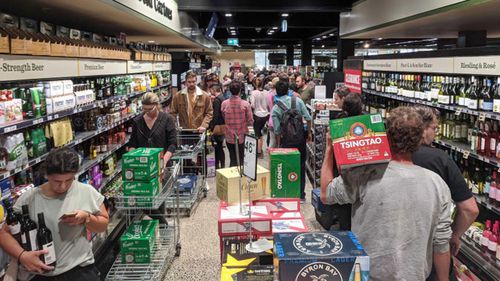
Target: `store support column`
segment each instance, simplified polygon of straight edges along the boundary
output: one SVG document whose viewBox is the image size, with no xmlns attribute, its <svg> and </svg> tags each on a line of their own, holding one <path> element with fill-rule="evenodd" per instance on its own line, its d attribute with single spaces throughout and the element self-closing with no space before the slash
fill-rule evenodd
<svg viewBox="0 0 500 281">
<path fill-rule="evenodd" d="M 302 41 L 301 60 L 301 65 L 304 66 L 308 66 L 312 65 L 312 40 L 310 39 L 305 39 L 303 40 Z"/>
<path fill-rule="evenodd" d="M 351 40 L 338 38 L 337 43 L 337 71 L 342 72 L 343 70 L 343 61 L 346 59 L 350 56 L 354 56 L 354 40 Z"/>
<path fill-rule="evenodd" d="M 294 48 L 292 44 L 291 45 L 287 45 L 286 54 L 286 65 L 289 66 L 293 66 L 294 64 Z"/>
<path fill-rule="evenodd" d="M 487 41 L 487 31 L 485 30 L 481 30 L 477 31 L 460 31 L 457 40 L 457 48 L 477 47 L 481 46 L 485 46 Z"/>
</svg>

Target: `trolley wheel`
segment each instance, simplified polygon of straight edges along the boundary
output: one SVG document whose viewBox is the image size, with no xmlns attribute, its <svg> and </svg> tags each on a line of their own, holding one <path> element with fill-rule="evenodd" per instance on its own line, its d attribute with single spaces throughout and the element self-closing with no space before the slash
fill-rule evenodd
<svg viewBox="0 0 500 281">
<path fill-rule="evenodd" d="M 177 243 L 175 251 L 175 256 L 178 257 L 179 257 L 181 252 L 181 248 L 182 248 L 180 243 Z"/>
<path fill-rule="evenodd" d="M 170 209 L 165 210 L 168 212 L 166 213 L 170 215 L 172 213 L 172 209 L 168 208 Z"/>
<path fill-rule="evenodd" d="M 191 217 L 191 209 L 187 209 L 186 212 L 187 217 Z"/>
<path fill-rule="evenodd" d="M 205 190 L 203 192 L 203 198 L 207 198 L 207 194 L 208 192 L 209 191 Z"/>
</svg>

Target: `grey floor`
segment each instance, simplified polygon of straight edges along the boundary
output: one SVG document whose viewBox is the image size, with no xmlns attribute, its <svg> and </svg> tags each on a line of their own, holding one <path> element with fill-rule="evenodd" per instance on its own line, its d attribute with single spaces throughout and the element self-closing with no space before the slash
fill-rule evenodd
<svg viewBox="0 0 500 281">
<path fill-rule="evenodd" d="M 215 178 L 208 178 L 208 184 L 210 189 L 207 198 L 203 199 L 190 217 L 181 218 L 180 228 L 182 249 L 180 257 L 176 258 L 166 275 L 164 280 L 186 281 L 197 280 L 215 281 L 220 279 L 220 261 L 219 240 L 217 222 L 217 211 L 219 200 L 216 196 L 215 183 Z M 311 192 L 311 186 L 308 180 L 306 180 L 306 186 L 307 202 L 301 206 L 303 214 L 310 231 L 321 230 L 320 225 L 316 222 L 310 196 Z M 259 159 L 259 165 L 268 168 L 269 164 L 266 154 L 264 159 Z M 226 166 L 229 162 L 228 153 L 226 149 Z"/>
</svg>

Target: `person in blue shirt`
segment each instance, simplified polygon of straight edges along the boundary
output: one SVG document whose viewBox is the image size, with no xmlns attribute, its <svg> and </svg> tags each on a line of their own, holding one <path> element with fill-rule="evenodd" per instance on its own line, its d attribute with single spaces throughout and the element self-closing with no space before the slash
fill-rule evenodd
<svg viewBox="0 0 500 281">
<path fill-rule="evenodd" d="M 300 173 L 301 177 L 301 201 L 305 203 L 305 164 L 307 153 L 306 142 L 311 140 L 311 116 L 304 103 L 301 99 L 293 96 L 293 90 L 291 97 L 289 94 L 289 83 L 281 80 L 276 83 L 276 95 L 278 99 L 273 108 L 272 115 L 275 135 L 276 133 L 276 140 L 279 147 L 286 148 L 297 148 L 301 155 L 301 169 Z M 292 99 L 293 97 L 295 101 L 296 108 L 303 118 L 303 119 L 307 121 L 307 128 L 304 129 L 304 138 L 298 143 L 294 140 L 287 140 L 286 138 L 282 138 L 281 131 L 281 123 L 285 111 L 280 107 L 278 103 L 282 103 L 287 109 L 291 109 Z"/>
</svg>

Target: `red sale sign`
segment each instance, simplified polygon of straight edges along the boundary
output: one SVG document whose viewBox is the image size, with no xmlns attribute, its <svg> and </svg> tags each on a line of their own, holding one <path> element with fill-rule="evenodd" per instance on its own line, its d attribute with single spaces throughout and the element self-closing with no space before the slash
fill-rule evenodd
<svg viewBox="0 0 500 281">
<path fill-rule="evenodd" d="M 345 85 L 349 88 L 351 92 L 357 93 L 361 93 L 362 82 L 361 79 L 362 75 L 362 71 L 360 70 L 346 69 L 344 71 L 344 81 Z"/>
</svg>

